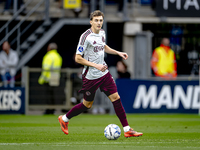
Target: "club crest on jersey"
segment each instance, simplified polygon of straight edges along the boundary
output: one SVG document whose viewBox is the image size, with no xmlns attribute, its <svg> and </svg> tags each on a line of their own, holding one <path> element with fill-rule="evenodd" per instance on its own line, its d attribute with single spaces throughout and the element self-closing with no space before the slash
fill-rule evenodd
<svg viewBox="0 0 200 150">
<path fill-rule="evenodd" d="M 79 52 L 83 52 L 83 47 L 81 46 L 79 46 L 78 50 Z"/>
<path fill-rule="evenodd" d="M 92 94 L 88 91 L 86 91 L 86 95 L 89 96 Z"/>
<path fill-rule="evenodd" d="M 105 39 L 102 35 L 102 41 L 105 42 Z"/>
</svg>

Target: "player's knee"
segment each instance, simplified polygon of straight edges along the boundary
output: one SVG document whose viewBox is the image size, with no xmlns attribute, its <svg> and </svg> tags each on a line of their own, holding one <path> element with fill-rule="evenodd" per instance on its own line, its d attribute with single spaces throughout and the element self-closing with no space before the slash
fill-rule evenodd
<svg viewBox="0 0 200 150">
<path fill-rule="evenodd" d="M 90 102 L 90 101 L 83 100 L 83 104 L 89 109 L 92 107 L 93 103 L 93 101 Z"/>
<path fill-rule="evenodd" d="M 89 110 L 92 106 L 92 104 L 89 104 L 86 106 Z"/>
<path fill-rule="evenodd" d="M 113 102 L 117 100 L 121 98 L 120 97 L 118 93 L 115 93 L 111 95 L 110 94 L 109 99 Z"/>
</svg>

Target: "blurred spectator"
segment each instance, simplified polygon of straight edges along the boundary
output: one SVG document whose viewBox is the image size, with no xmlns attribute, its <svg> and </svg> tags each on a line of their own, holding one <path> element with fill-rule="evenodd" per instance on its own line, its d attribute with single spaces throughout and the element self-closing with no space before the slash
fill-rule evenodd
<svg viewBox="0 0 200 150">
<path fill-rule="evenodd" d="M 4 2 L 5 3 L 3 13 L 5 15 L 9 15 L 10 13 L 10 9 L 12 2 L 12 0 L 0 0 L 0 2 Z"/>
<path fill-rule="evenodd" d="M 11 10 L 10 12 L 11 7 L 14 7 L 14 0 L 5 0 L 5 4 L 3 13 L 4 15 L 8 15 L 11 14 Z M 24 6 L 24 1 L 22 0 L 18 0 L 17 3 L 17 12 L 22 6 L 23 4 Z M 20 15 L 25 15 L 26 13 L 25 14 L 25 9 L 21 11 L 23 12 L 20 13 Z"/>
<path fill-rule="evenodd" d="M 45 86 L 45 95 L 48 96 L 50 95 L 50 99 L 47 102 L 47 103 L 52 105 L 55 104 L 56 98 L 56 94 L 55 89 L 60 83 L 60 71 L 62 64 L 62 58 L 57 51 L 57 44 L 55 43 L 50 43 L 47 48 L 47 52 L 43 58 L 42 64 L 42 68 L 43 70 L 40 77 L 39 76 L 38 83 Z M 54 113 L 54 109 L 47 109 L 45 113 L 46 114 L 52 114 Z"/>
<path fill-rule="evenodd" d="M 88 17 L 90 17 L 90 13 L 95 10 L 100 10 L 100 5 L 99 4 L 100 0 L 95 0 L 91 1 L 93 0 L 88 0 L 89 5 L 88 12 Z M 94 4 L 94 5 L 92 8 L 92 4 Z M 93 8 L 94 10 L 91 9 Z"/>
<path fill-rule="evenodd" d="M 116 1 L 118 4 L 118 13 L 117 13 L 119 17 L 123 17 L 123 13 L 124 1 L 122 0 L 116 0 Z"/>
<path fill-rule="evenodd" d="M 168 38 L 163 38 L 161 42 L 161 45 L 154 50 L 152 55 L 151 62 L 151 66 L 156 76 L 158 76 L 167 79 L 171 79 L 176 77 L 177 75 L 177 66 L 176 59 L 174 51 L 170 48 L 170 42 Z"/>
<path fill-rule="evenodd" d="M 17 52 L 16 52 L 10 48 L 10 45 L 8 41 L 5 41 L 2 46 L 2 50 L 3 49 L 0 53 L 0 70 L 1 76 L 3 83 L 4 87 L 7 88 L 8 86 L 8 84 L 11 88 L 15 87 L 15 81 L 16 67 L 19 59 L 18 56 Z"/>
<path fill-rule="evenodd" d="M 80 7 L 73 9 L 72 10 L 75 15 L 76 18 L 78 18 L 80 13 L 82 12 L 82 0 L 81 0 L 80 4 L 81 2 Z M 62 4 L 66 2 L 63 0 L 54 0 L 59 3 L 59 8 L 63 8 L 63 5 L 65 4 Z M 75 2 L 78 3 L 78 2 L 79 1 Z"/>
<path fill-rule="evenodd" d="M 117 14 L 119 17 L 123 17 L 123 13 L 124 1 L 122 0 L 116 0 L 114 1 L 107 1 L 104 3 L 109 4 L 117 4 L 118 6 L 117 10 Z M 88 16 L 90 16 L 90 12 L 96 10 L 100 10 L 101 9 L 100 6 L 101 0 L 95 0 L 93 1 L 94 5 L 94 10 L 91 10 L 92 6 L 91 7 L 92 3 L 92 0 L 87 0 L 88 4 L 89 2 Z M 131 0 L 126 1 L 129 2 L 131 2 Z"/>
<path fill-rule="evenodd" d="M 116 0 L 116 2 L 118 5 L 118 12 L 117 13 L 118 17 L 122 18 L 124 14 L 124 0 Z M 127 0 L 127 3 L 132 3 L 132 1 L 131 0 Z M 125 9 L 127 9 L 126 7 Z"/>
<path fill-rule="evenodd" d="M 80 13 L 82 12 L 82 7 L 77 8 L 73 9 L 73 11 L 75 15 L 76 18 L 78 18 Z"/>
<path fill-rule="evenodd" d="M 124 62 L 125 61 L 118 61 L 116 66 L 118 75 L 118 78 L 130 78 L 130 74 L 127 70 L 128 67 L 127 66 Z"/>
<path fill-rule="evenodd" d="M 59 8 L 62 8 L 62 0 L 54 0 L 54 1 L 59 3 Z"/>
</svg>

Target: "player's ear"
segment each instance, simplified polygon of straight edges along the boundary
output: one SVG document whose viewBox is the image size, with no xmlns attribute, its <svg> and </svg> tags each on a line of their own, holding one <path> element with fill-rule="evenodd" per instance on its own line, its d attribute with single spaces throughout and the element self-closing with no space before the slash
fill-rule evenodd
<svg viewBox="0 0 200 150">
<path fill-rule="evenodd" d="M 90 24 L 92 25 L 92 20 L 90 20 Z"/>
</svg>

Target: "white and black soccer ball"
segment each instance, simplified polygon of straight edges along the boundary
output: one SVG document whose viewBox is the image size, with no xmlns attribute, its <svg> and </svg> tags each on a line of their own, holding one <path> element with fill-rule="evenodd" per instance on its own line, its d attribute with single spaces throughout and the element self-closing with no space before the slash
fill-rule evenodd
<svg viewBox="0 0 200 150">
<path fill-rule="evenodd" d="M 110 124 L 107 126 L 106 127 L 104 131 L 104 134 L 107 139 L 110 140 L 115 140 L 119 138 L 121 134 L 121 131 L 118 125 L 114 124 Z"/>
</svg>

